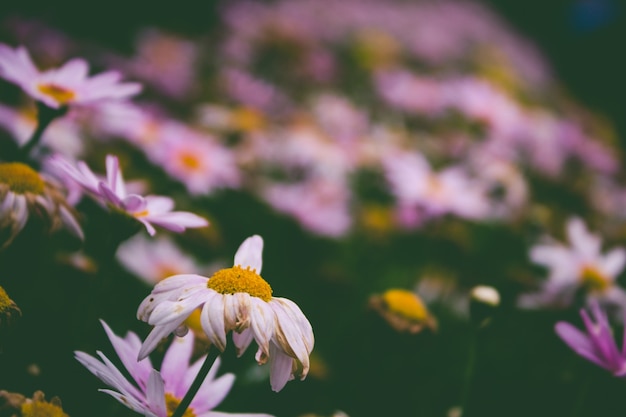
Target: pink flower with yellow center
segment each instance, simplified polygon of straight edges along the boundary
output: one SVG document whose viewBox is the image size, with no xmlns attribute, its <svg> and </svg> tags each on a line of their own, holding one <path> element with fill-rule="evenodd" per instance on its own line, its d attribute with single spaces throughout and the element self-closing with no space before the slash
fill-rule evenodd
<svg viewBox="0 0 626 417">
<path fill-rule="evenodd" d="M 539 291 L 522 295 L 518 301 L 522 307 L 566 306 L 571 303 L 577 291 L 582 290 L 586 293 L 587 301 L 596 300 L 602 303 L 623 308 L 626 301 L 626 291 L 616 284 L 617 276 L 622 272 L 626 263 L 626 250 L 620 247 L 612 249 L 606 253 L 602 253 L 602 241 L 600 236 L 590 233 L 585 224 L 580 218 L 570 218 L 566 224 L 567 245 L 550 240 L 546 243 L 539 244 L 532 247 L 530 251 L 530 257 L 533 262 L 547 268 L 549 273 L 547 280 L 542 283 Z"/>
<path fill-rule="evenodd" d="M 80 161 L 74 165 L 57 155 L 48 160 L 50 166 L 58 171 L 64 178 L 68 178 L 79 184 L 83 190 L 99 202 L 107 207 L 127 214 L 143 224 L 150 235 L 154 235 L 156 231 L 153 224 L 174 232 L 181 233 L 187 228 L 193 228 L 204 227 L 208 225 L 208 221 L 201 217 L 190 212 L 172 211 L 175 202 L 169 197 L 152 195 L 144 196 L 132 193 L 127 193 L 125 184 L 117 157 L 107 154 L 106 161 L 107 174 L 105 179 L 98 178 L 85 163 Z"/>
<path fill-rule="evenodd" d="M 116 353 L 132 379 L 130 380 L 101 352 L 97 352 L 99 359 L 81 351 L 75 352 L 75 358 L 91 372 L 112 388 L 99 390 L 108 394 L 133 411 L 152 417 L 170 417 L 176 409 L 188 390 L 201 365 L 205 361 L 204 356 L 193 363 L 189 363 L 193 352 L 194 342 L 193 334 L 189 333 L 183 337 L 175 337 L 164 355 L 160 372 L 154 369 L 149 357 L 137 362 L 137 354 L 141 346 L 141 341 L 135 333 L 129 332 L 123 338 L 115 334 L 105 322 L 101 322 Z M 234 374 L 228 373 L 216 378 L 217 371 L 221 360 L 217 357 L 198 392 L 183 415 L 185 417 L 273 417 L 266 414 L 238 413 L 227 413 L 213 411 L 222 401 L 231 389 L 235 379 Z"/>
<path fill-rule="evenodd" d="M 69 61 L 59 68 L 49 69 L 42 72 L 35 66 L 27 50 L 22 46 L 12 48 L 5 44 L 0 44 L 0 76 L 8 81 L 17 85 L 33 98 L 49 107 L 57 109 L 61 107 L 78 104 L 89 104 L 103 100 L 127 98 L 138 93 L 142 89 L 139 83 L 120 83 L 121 74 L 114 71 L 105 72 L 91 77 L 88 76 L 89 68 L 87 62 L 82 59 L 76 58 Z"/>
<path fill-rule="evenodd" d="M 273 391 L 280 391 L 291 378 L 305 379 L 310 367 L 309 357 L 314 345 L 314 338 L 311 325 L 298 306 L 288 299 L 272 297 L 272 289 L 261 276 L 263 239 L 256 235 L 245 240 L 236 252 L 233 267 L 219 270 L 209 278 L 198 275 L 176 275 L 159 282 L 148 297 L 143 300 L 138 309 L 137 318 L 154 326 L 139 352 L 138 359 L 143 359 L 158 345 L 160 341 L 178 328 L 197 308 L 201 308 L 201 325 L 209 341 L 221 351 L 225 351 L 227 333 L 233 330 L 232 339 L 240 357 L 254 339 L 259 347 L 255 358 L 260 365 L 270 360 L 270 383 Z"/>
</svg>

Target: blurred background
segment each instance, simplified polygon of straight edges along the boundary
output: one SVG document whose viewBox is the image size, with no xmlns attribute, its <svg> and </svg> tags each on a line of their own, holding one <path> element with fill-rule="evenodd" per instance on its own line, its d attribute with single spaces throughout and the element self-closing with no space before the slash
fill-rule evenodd
<svg viewBox="0 0 626 417">
<path fill-rule="evenodd" d="M 192 232 L 178 243 L 200 260 L 228 266 L 239 243 L 254 232 L 265 236 L 264 275 L 278 294 L 298 303 L 313 325 L 316 336 L 314 368 L 305 382 L 290 382 L 279 395 L 271 392 L 263 374 L 250 367 L 252 351 L 243 360 L 226 351 L 223 370 L 237 373 L 238 383 L 220 409 L 231 412 L 268 412 L 280 417 L 327 416 L 340 409 L 352 416 L 446 416 L 459 399 L 464 382 L 471 330 L 467 318 L 467 290 L 478 283 L 497 286 L 504 300 L 490 328 L 479 336 L 476 370 L 470 400 L 472 416 L 611 416 L 621 406 L 626 384 L 576 357 L 554 334 L 553 325 L 558 319 L 580 324 L 577 304 L 565 310 L 522 310 L 516 307 L 516 297 L 533 286 L 527 284 L 542 271 L 527 260 L 528 247 L 544 232 L 562 236 L 564 219 L 574 212 L 603 227 L 613 245 L 624 243 L 624 230 L 602 223 L 602 213 L 581 197 L 580 187 L 593 188 L 577 171 L 544 181 L 543 174 L 525 167 L 536 198 L 546 210 L 528 210 L 510 222 L 492 224 L 453 216 L 418 229 L 394 228 L 360 219 L 351 234 L 316 233 L 295 215 L 290 218 L 247 191 L 227 190 L 186 203 L 210 218 L 215 228 L 205 234 Z M 25 233 L 0 259 L 5 277 L 32 277 L 32 281 L 3 285 L 24 311 L 23 323 L 16 331 L 16 341 L 8 341 L 0 358 L 0 388 L 27 393 L 37 388 L 61 397 L 69 416 L 129 416 L 134 414 L 96 390 L 104 385 L 76 363 L 68 352 L 75 350 L 112 352 L 95 316 L 104 317 L 118 335 L 132 329 L 145 336 L 146 326 L 133 320 L 137 304 L 150 289 L 120 264 L 108 266 L 111 281 L 100 283 L 90 273 L 47 255 L 58 246 L 76 249 L 61 238 L 31 246 L 37 235 Z M 623 178 L 620 159 L 626 136 L 625 84 L 626 62 L 622 49 L 626 33 L 626 9 L 618 0 L 562 0 L 536 2 L 483 1 L 507 30 L 536 47 L 546 65 L 550 96 L 538 106 L 554 107 L 559 115 L 583 113 L 611 131 L 601 141 L 618 162 L 615 178 Z M 62 0 L 48 2 L 24 0 L 0 3 L 0 15 L 9 21 L 34 19 L 83 44 L 78 49 L 100 57 L 110 51 L 127 56 L 133 54 L 138 33 L 146 28 L 156 28 L 215 46 L 231 32 L 222 15 L 232 2 L 146 2 L 141 5 L 127 1 L 85 2 Z M 416 288 L 426 300 L 445 294 L 445 302 L 428 304 L 439 323 L 438 332 L 402 333 L 393 328 L 369 305 L 370 297 L 391 287 Z M 105 151 L 118 148 L 132 179 L 154 168 L 142 153 L 127 145 L 103 144 L 98 151 L 100 165 Z M 364 169 L 351 184 L 362 199 L 391 201 L 378 176 Z M 154 187 L 166 195 L 170 180 L 162 172 L 153 175 Z M 297 96 L 318 88 L 286 81 L 285 89 Z M 4 24 L 0 41 L 11 43 L 20 38 L 11 24 Z M 357 96 L 359 79 L 346 88 L 364 108 L 369 96 Z M 106 227 L 92 219 L 85 231 L 95 236 L 106 231 Z M 169 103 L 173 115 L 189 114 L 185 101 Z M 262 67 L 282 81 L 281 63 L 271 62 Z M 440 287 L 450 275 L 459 283 L 451 291 Z M 433 126 L 411 119 L 406 126 L 428 130 Z M 389 1 L 389 6 L 437 2 Z M 80 209 L 98 214 L 95 205 L 83 202 Z M 201 91 L 214 101 L 222 99 L 209 88 Z M 87 253 L 98 254 L 98 243 L 91 240 Z M 496 68 L 482 68 L 485 74 L 498 78 Z M 29 318 L 29 310 L 48 313 Z M 9 99 L 17 94 L 3 85 Z M 170 187 L 181 196 L 180 184 Z M 207 66 L 214 70 L 221 62 L 212 62 Z M 32 298 L 32 288 L 44 289 Z M 18 361 L 10 353 L 24 353 Z M 268 2 L 257 2 L 271 7 L 279 2 Z M 526 85 L 519 86 L 524 101 Z M 446 13 L 439 17 L 445 28 Z"/>
</svg>

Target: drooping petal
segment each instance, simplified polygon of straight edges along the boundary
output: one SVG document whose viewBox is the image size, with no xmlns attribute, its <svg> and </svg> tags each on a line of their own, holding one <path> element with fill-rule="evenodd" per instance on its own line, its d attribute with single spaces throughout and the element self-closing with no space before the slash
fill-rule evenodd
<svg viewBox="0 0 626 417">
<path fill-rule="evenodd" d="M 270 343 L 270 356 L 269 360 L 270 364 L 270 384 L 273 391 L 278 392 L 281 390 L 292 377 L 292 365 L 293 359 L 287 355 L 278 347 L 274 343 Z"/>
<path fill-rule="evenodd" d="M 201 325 L 208 338 L 219 350 L 223 352 L 226 346 L 226 334 L 224 326 L 224 302 L 221 294 L 214 292 L 208 294 L 201 313 Z"/>
</svg>

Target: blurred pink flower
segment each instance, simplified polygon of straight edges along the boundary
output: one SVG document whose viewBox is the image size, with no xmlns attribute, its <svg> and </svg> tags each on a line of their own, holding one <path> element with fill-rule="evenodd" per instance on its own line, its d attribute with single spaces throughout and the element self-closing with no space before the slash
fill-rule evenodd
<svg viewBox="0 0 626 417">
<path fill-rule="evenodd" d="M 175 337 L 164 355 L 160 372 L 155 370 L 149 358 L 137 361 L 137 355 L 141 346 L 141 341 L 135 333 L 129 331 L 124 338 L 116 335 L 105 322 L 100 320 L 115 351 L 124 366 L 126 372 L 122 373 L 101 351 L 97 352 L 99 359 L 81 351 L 75 351 L 75 358 L 93 374 L 113 389 L 100 389 L 104 393 L 108 394 L 133 411 L 152 417 L 166 417 L 171 416 L 187 392 L 207 355 L 190 364 L 194 343 L 193 331 L 182 337 Z M 273 417 L 266 414 L 234 413 L 214 412 L 213 409 L 223 401 L 233 385 L 235 378 L 234 374 L 228 373 L 215 378 L 221 361 L 219 356 L 214 362 L 209 372 L 189 406 L 190 414 L 199 417 Z M 132 378 L 130 381 L 126 374 Z"/>
<path fill-rule="evenodd" d="M 519 299 L 520 306 L 531 308 L 550 306 L 566 306 L 570 304 L 576 292 L 581 289 L 586 291 L 587 300 L 597 300 L 602 303 L 623 308 L 626 303 L 626 291 L 616 284 L 616 279 L 626 264 L 626 251 L 623 247 L 614 248 L 604 255 L 601 251 L 602 242 L 600 237 L 589 232 L 581 218 L 574 217 L 567 221 L 566 229 L 568 241 L 566 245 L 556 242 L 550 242 L 533 246 L 530 251 L 530 257 L 533 262 L 548 268 L 549 274 L 546 281 L 542 283 L 540 290 L 535 293 L 523 294 Z"/>
<path fill-rule="evenodd" d="M 97 201 L 106 206 L 126 213 L 143 224 L 150 235 L 154 235 L 156 231 L 153 224 L 178 233 L 182 232 L 187 228 L 205 227 L 209 224 L 204 218 L 188 212 L 172 211 L 175 202 L 169 197 L 150 195 L 144 197 L 137 194 L 127 193 L 117 157 L 107 154 L 106 162 L 107 172 L 106 179 L 99 179 L 84 162 L 78 161 L 75 166 L 60 156 L 57 155 L 49 159 L 49 166 L 76 182 Z"/>
<path fill-rule="evenodd" d="M 464 169 L 459 166 L 452 166 L 437 172 L 433 171 L 427 159 L 421 154 L 404 151 L 398 151 L 392 154 L 385 155 L 382 161 L 385 175 L 399 206 L 404 207 L 414 207 L 424 210 L 427 217 L 435 217 L 447 214 L 453 214 L 460 217 L 472 219 L 478 219 L 486 217 L 489 213 L 489 203 L 483 183 L 470 177 Z"/>
<path fill-rule="evenodd" d="M 0 44 L 0 77 L 19 86 L 34 99 L 54 108 L 77 104 L 88 104 L 103 100 L 127 98 L 138 93 L 142 89 L 139 83 L 120 83 L 121 74 L 111 71 L 99 74 L 92 77 L 88 76 L 89 67 L 85 60 L 76 58 L 69 61 L 59 68 L 40 71 L 33 62 L 27 50 L 22 45 L 14 49 L 4 44 Z"/>
<path fill-rule="evenodd" d="M 148 239 L 142 235 L 137 235 L 122 243 L 117 250 L 116 257 L 125 268 L 151 286 L 163 279 L 173 275 L 188 273 L 209 273 L 209 266 L 201 265 L 191 256 L 185 253 L 169 238 L 161 237 L 154 239 Z"/>
<path fill-rule="evenodd" d="M 266 184 L 261 191 L 262 196 L 274 209 L 294 217 L 303 227 L 318 234 L 333 237 L 339 237 L 347 233 L 352 223 L 350 211 L 350 191 L 346 183 L 338 179 L 316 178 L 305 181 L 291 184 Z"/>
</svg>

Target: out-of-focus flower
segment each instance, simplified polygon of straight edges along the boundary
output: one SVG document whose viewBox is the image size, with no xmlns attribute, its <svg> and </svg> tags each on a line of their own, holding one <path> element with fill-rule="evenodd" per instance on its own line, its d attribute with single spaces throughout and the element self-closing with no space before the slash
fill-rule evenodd
<svg viewBox="0 0 626 417">
<path fill-rule="evenodd" d="M 181 250 L 171 239 L 162 237 L 155 239 L 148 239 L 142 235 L 137 235 L 132 238 L 122 243 L 118 249 L 116 254 L 117 258 L 125 268 L 147 283 L 153 285 L 165 278 L 174 275 L 195 272 L 201 273 L 208 268 L 200 265 L 190 256 L 185 254 Z"/>
<path fill-rule="evenodd" d="M 309 370 L 309 356 L 314 346 L 314 338 L 311 326 L 299 307 L 289 299 L 272 297 L 272 289 L 261 276 L 263 239 L 256 235 L 245 240 L 236 252 L 233 267 L 218 271 L 209 278 L 197 275 L 177 275 L 159 282 L 148 297 L 143 300 L 138 309 L 137 318 L 155 326 L 144 342 L 139 354 L 139 359 L 146 357 L 162 339 L 178 328 L 196 308 L 202 306 L 201 323 L 208 338 L 214 346 L 223 352 L 226 346 L 226 334 L 232 330 L 233 341 L 240 356 L 254 339 L 259 346 L 255 359 L 260 364 L 270 361 L 270 383 L 274 391 L 280 391 L 290 379 L 296 377 L 305 378 Z"/>
<path fill-rule="evenodd" d="M 284 184 L 278 183 L 265 185 L 262 189 L 261 194 L 268 203 L 278 211 L 291 215 L 307 229 L 322 235 L 337 237 L 345 234 L 351 226 L 352 221 L 349 210 L 350 192 L 347 185 L 343 181 L 320 178 L 293 184 Z"/>
<path fill-rule="evenodd" d="M 491 320 L 496 310 L 500 304 L 500 294 L 494 287 L 481 285 L 472 288 L 470 292 L 470 317 L 475 324 L 480 327 L 486 326 Z"/>
<path fill-rule="evenodd" d="M 234 153 L 217 141 L 213 136 L 197 132 L 180 123 L 171 122 L 160 127 L 159 135 L 161 139 L 146 150 L 149 158 L 172 177 L 183 183 L 189 192 L 195 195 L 201 195 L 208 194 L 218 188 L 229 188 L 238 187 L 240 183 L 240 173 L 237 166 Z"/>
<path fill-rule="evenodd" d="M 585 309 L 579 310 L 585 326 L 585 332 L 581 331 L 569 323 L 561 321 L 555 325 L 555 330 L 558 336 L 573 350 L 582 357 L 611 372 L 614 376 L 623 377 L 626 375 L 626 340 L 625 338 L 621 351 L 618 347 L 607 317 L 605 313 L 596 301 L 590 302 L 591 317 Z"/>
<path fill-rule="evenodd" d="M 71 118 L 65 117 L 57 121 L 49 126 L 42 135 L 42 145 L 46 146 L 52 151 L 62 154 L 68 157 L 76 157 L 83 152 L 84 145 L 84 141 L 79 132 L 79 126 Z M 32 136 L 37 126 L 37 116 L 35 112 L 28 109 L 14 109 L 0 104 L 0 125 L 4 127 L 14 138 L 17 144 L 21 147 L 25 145 Z"/>
<path fill-rule="evenodd" d="M 79 238 L 83 238 L 82 230 L 65 198 L 59 185 L 50 178 L 39 173 L 27 165 L 19 162 L 0 162 L 0 249 L 9 245 L 23 228 L 32 214 L 46 219 L 50 231 L 56 230 L 62 225 Z"/>
<path fill-rule="evenodd" d="M 400 332 L 418 333 L 426 327 L 432 330 L 437 330 L 437 320 L 431 315 L 426 306 L 420 298 L 415 292 L 407 290 L 394 288 L 386 290 L 383 294 L 376 294 L 370 297 L 369 304 L 374 309 L 396 330 Z"/>
<path fill-rule="evenodd" d="M 9 296 L 6 292 L 3 287 L 0 286 L 0 343 L 4 339 L 3 334 L 6 328 L 9 328 L 15 321 L 15 320 L 21 316 L 21 311 L 17 305 Z"/>
<path fill-rule="evenodd" d="M 97 201 L 109 208 L 120 211 L 127 214 L 143 224 L 150 235 L 154 235 L 156 231 L 153 224 L 178 233 L 182 232 L 187 228 L 205 227 L 209 224 L 205 219 L 192 213 L 172 210 L 175 202 L 169 197 L 150 195 L 144 197 L 137 194 L 127 193 L 125 184 L 117 157 L 108 154 L 106 160 L 107 174 L 105 179 L 98 178 L 84 162 L 80 161 L 75 166 L 60 156 L 57 155 L 49 159 L 50 166 L 76 182 Z"/>
<path fill-rule="evenodd" d="M 132 410 L 146 416 L 159 417 L 171 416 L 189 389 L 206 356 L 202 357 L 192 364 L 189 363 L 193 352 L 194 339 L 192 333 L 180 338 L 174 338 L 163 359 L 160 373 L 154 369 L 149 357 L 137 362 L 137 357 L 141 344 L 139 337 L 134 332 L 128 332 L 124 338 L 117 336 L 105 322 L 100 320 L 114 349 L 132 380 L 128 380 L 113 363 L 105 355 L 98 351 L 100 360 L 84 352 L 76 351 L 75 358 L 92 373 L 113 389 L 101 389 Z M 234 383 L 235 375 L 228 373 L 215 378 L 221 361 L 217 358 L 184 415 L 211 417 L 231 416 L 236 417 L 272 417 L 265 414 L 249 414 L 216 412 L 212 411 L 226 396 Z"/>
<path fill-rule="evenodd" d="M 0 393 L 0 411 L 1 415 L 25 417 L 69 417 L 63 410 L 59 397 L 53 397 L 49 402 L 45 400 L 45 394 L 41 391 L 36 391 L 31 398 L 27 398 L 23 395 L 17 393 L 13 393 L 2 390 Z"/>
<path fill-rule="evenodd" d="M 113 71 L 102 73 L 92 77 L 88 76 L 89 67 L 86 61 L 76 58 L 69 61 L 59 68 L 40 71 L 33 62 L 27 50 L 22 45 L 14 49 L 4 44 L 0 44 L 0 77 L 17 85 L 36 100 L 56 109 L 65 106 L 79 104 L 89 104 L 99 101 L 113 99 L 123 99 L 136 94 L 142 89 L 139 83 L 120 83 L 121 74 Z"/>
<path fill-rule="evenodd" d="M 477 219 L 484 217 L 488 214 L 489 207 L 484 185 L 480 182 L 469 177 L 466 171 L 460 167 L 449 167 L 439 172 L 434 172 L 426 158 L 420 154 L 399 151 L 392 155 L 386 155 L 383 161 L 386 176 L 392 191 L 398 202 L 399 207 L 413 207 L 423 210 L 427 217 L 435 217 L 450 213 L 464 218 Z"/>
<path fill-rule="evenodd" d="M 198 46 L 190 40 L 154 29 L 148 29 L 141 32 L 136 41 L 137 55 L 122 67 L 132 74 L 152 85 L 160 91 L 174 98 L 181 98 L 189 93 L 195 81 L 195 66 L 198 60 Z"/>
<path fill-rule="evenodd" d="M 603 303 L 623 308 L 626 298 L 626 291 L 616 284 L 616 278 L 623 269 L 626 263 L 626 250 L 622 248 L 614 248 L 604 255 L 601 251 L 602 242 L 600 237 L 589 232 L 581 218 L 570 218 L 567 223 L 566 228 L 568 242 L 567 246 L 557 242 L 551 242 L 537 245 L 531 248 L 530 257 L 532 261 L 549 269 L 549 274 L 547 281 L 543 282 L 539 292 L 521 295 L 518 303 L 523 307 L 565 306 L 570 304 L 576 292 L 581 289 L 586 291 L 588 300 L 595 299 Z"/>
</svg>

